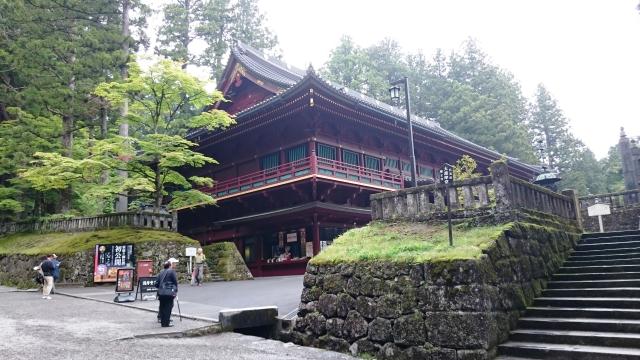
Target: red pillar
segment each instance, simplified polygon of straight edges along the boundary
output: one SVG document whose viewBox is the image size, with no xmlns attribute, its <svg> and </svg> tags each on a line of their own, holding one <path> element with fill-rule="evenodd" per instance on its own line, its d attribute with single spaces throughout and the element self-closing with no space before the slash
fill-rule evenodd
<svg viewBox="0 0 640 360">
<path fill-rule="evenodd" d="M 314 213 L 313 216 L 313 246 L 314 256 L 318 254 L 320 251 L 320 237 L 319 224 L 318 217 L 316 213 Z"/>
</svg>

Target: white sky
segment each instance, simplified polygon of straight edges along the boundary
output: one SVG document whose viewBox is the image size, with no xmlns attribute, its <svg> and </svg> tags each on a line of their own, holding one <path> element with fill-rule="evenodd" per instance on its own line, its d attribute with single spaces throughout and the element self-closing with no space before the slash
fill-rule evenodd
<svg viewBox="0 0 640 360">
<path fill-rule="evenodd" d="M 407 51 L 414 52 L 421 49 L 429 58 L 437 48 L 443 48 L 447 54 L 453 49 L 458 50 L 465 39 L 473 36 L 496 65 L 513 73 L 516 79 L 520 81 L 525 95 L 532 99 L 537 83 L 543 83 L 556 99 L 570 121 L 574 134 L 585 142 L 599 158 L 606 156 L 609 147 L 618 142 L 620 126 L 624 126 L 628 135 L 640 136 L 640 105 L 637 101 L 640 90 L 640 15 L 636 9 L 639 0 L 532 0 L 524 1 L 474 0 L 420 1 L 398 0 L 325 0 L 321 1 L 297 0 L 260 0 L 260 8 L 267 17 L 267 25 L 278 36 L 284 61 L 304 69 L 311 62 L 317 69 L 323 65 L 343 34 L 348 34 L 361 46 L 368 46 L 388 37 L 397 40 Z"/>
</svg>

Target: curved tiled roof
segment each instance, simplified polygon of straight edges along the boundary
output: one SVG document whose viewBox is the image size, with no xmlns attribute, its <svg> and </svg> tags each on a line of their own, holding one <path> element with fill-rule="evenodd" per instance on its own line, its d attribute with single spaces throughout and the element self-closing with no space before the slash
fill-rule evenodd
<svg viewBox="0 0 640 360">
<path fill-rule="evenodd" d="M 326 85 L 330 90 L 337 92 L 343 96 L 364 106 L 380 112 L 400 122 L 406 122 L 406 111 L 390 105 L 358 92 L 319 77 L 311 66 L 307 71 L 291 67 L 278 59 L 267 57 L 259 51 L 245 44 L 239 43 L 232 49 L 232 55 L 253 74 L 264 79 L 272 81 L 278 84 L 284 85 L 287 89 L 278 94 L 237 113 L 235 118 L 239 119 L 268 105 L 291 93 L 304 84 L 306 79 L 314 79 Z M 437 121 L 420 117 L 412 114 L 411 119 L 416 128 L 463 145 L 481 153 L 492 156 L 497 159 L 501 158 L 502 154 L 474 143 L 442 128 Z M 540 167 L 524 163 L 513 157 L 507 157 L 510 161 L 534 173 L 540 173 Z"/>
</svg>

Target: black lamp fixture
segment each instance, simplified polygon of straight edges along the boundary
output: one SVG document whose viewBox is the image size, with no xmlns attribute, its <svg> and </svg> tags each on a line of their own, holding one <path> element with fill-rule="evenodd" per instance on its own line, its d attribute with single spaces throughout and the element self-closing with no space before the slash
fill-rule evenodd
<svg viewBox="0 0 640 360">
<path fill-rule="evenodd" d="M 400 87 L 396 86 L 398 85 L 393 85 L 389 90 L 390 96 L 393 103 L 397 105 L 399 103 L 400 97 Z"/>
</svg>

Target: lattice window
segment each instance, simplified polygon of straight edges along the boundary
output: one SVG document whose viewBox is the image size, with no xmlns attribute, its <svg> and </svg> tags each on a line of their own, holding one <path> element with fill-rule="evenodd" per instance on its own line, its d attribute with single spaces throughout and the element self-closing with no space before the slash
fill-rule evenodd
<svg viewBox="0 0 640 360">
<path fill-rule="evenodd" d="M 334 146 L 318 143 L 317 146 L 317 156 L 323 158 L 333 160 L 337 160 L 336 153 L 336 149 Z"/>
<path fill-rule="evenodd" d="M 287 162 L 291 162 L 299 160 L 307 157 L 308 149 L 308 145 L 305 143 L 286 150 L 286 154 Z"/>
<path fill-rule="evenodd" d="M 279 166 L 280 164 L 280 159 L 279 154 L 280 153 L 277 152 L 263 156 L 260 160 L 260 165 L 262 170 L 264 170 L 274 168 Z"/>
<path fill-rule="evenodd" d="M 366 155 L 364 156 L 365 162 L 365 167 L 369 169 L 381 171 L 381 159 L 374 157 Z"/>
<path fill-rule="evenodd" d="M 342 156 L 343 162 L 352 165 L 358 166 L 360 165 L 359 154 L 355 152 L 348 150 L 343 149 L 342 152 Z"/>
</svg>

